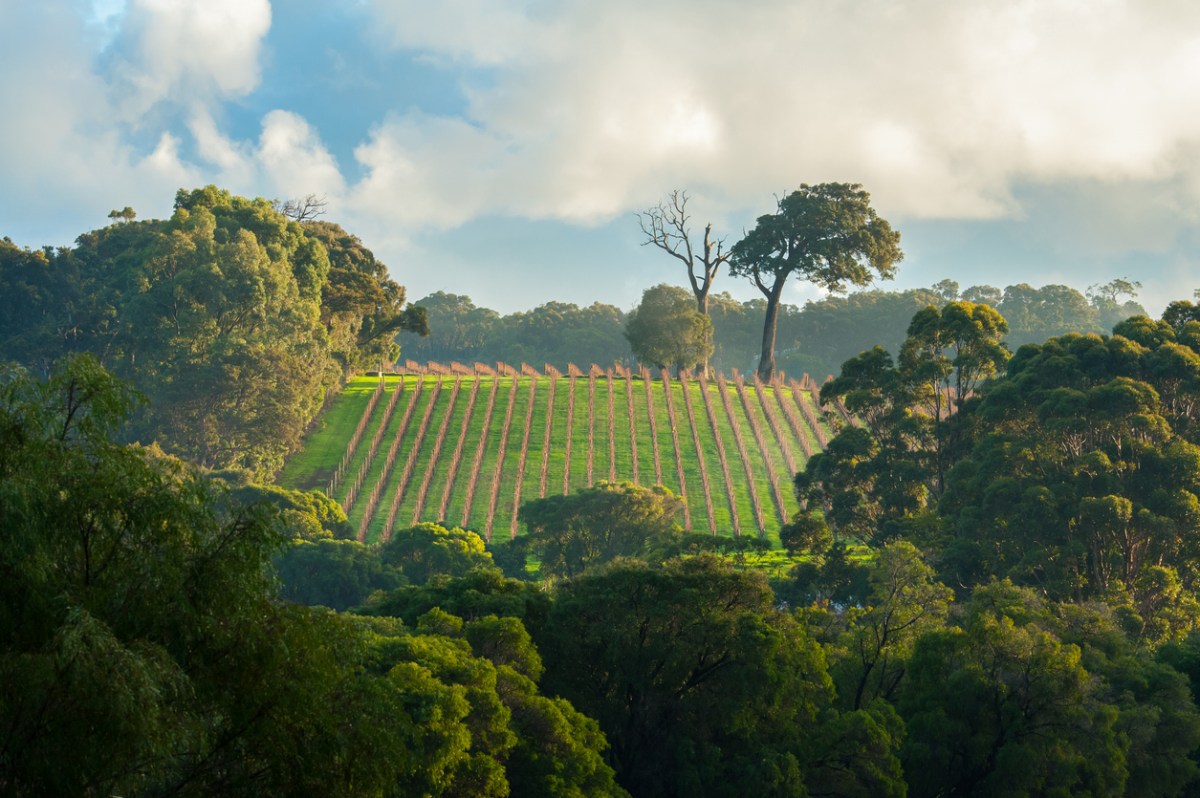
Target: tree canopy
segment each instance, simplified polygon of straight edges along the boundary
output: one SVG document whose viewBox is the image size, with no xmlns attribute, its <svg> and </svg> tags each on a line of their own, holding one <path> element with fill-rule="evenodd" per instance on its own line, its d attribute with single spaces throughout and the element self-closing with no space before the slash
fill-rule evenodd
<svg viewBox="0 0 1200 798">
<path fill-rule="evenodd" d="M 887 279 L 893 275 L 896 263 L 904 256 L 899 247 L 899 234 L 871 207 L 869 194 L 858 185 L 827 183 L 812 186 L 805 184 L 777 202 L 777 212 L 759 217 L 754 228 L 732 247 L 730 263 L 732 274 L 747 277 L 767 299 L 759 373 L 761 379 L 770 380 L 775 368 L 776 325 L 783 289 L 793 276 L 829 291 L 839 292 L 849 285 L 866 285 L 876 277 Z"/>
</svg>

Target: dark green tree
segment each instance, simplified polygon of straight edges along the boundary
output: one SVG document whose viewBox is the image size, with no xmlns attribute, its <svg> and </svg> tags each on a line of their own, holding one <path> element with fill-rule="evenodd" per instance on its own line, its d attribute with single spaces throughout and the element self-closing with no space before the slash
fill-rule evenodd
<svg viewBox="0 0 1200 798">
<path fill-rule="evenodd" d="M 572 494 L 532 500 L 520 506 L 520 517 L 528 527 L 527 544 L 540 562 L 542 574 L 571 578 L 589 568 L 622 556 L 643 556 L 652 558 L 670 546 L 682 533 L 678 520 L 682 511 L 682 501 L 662 486 L 648 488 L 627 483 L 602 482 Z"/>
<path fill-rule="evenodd" d="M 668 367 L 691 370 L 704 369 L 713 351 L 712 323 L 708 316 L 695 310 L 686 291 L 666 284 L 661 284 L 644 291 L 641 303 L 627 317 L 625 335 L 635 356 L 644 364 L 660 369 Z"/>
<path fill-rule="evenodd" d="M 478 567 L 493 568 L 491 556 L 486 550 L 484 540 L 474 532 L 457 528 L 449 529 L 430 522 L 425 522 L 409 528 L 396 530 L 388 540 L 380 546 L 382 563 L 398 569 L 410 583 L 416 585 L 424 584 L 436 575 L 461 576 Z"/>
<path fill-rule="evenodd" d="M 832 707 L 833 694 L 821 649 L 789 614 L 775 610 L 773 595 L 760 575 L 736 571 L 712 555 L 700 555 L 656 568 L 626 559 L 561 586 L 545 637 L 546 685 L 598 720 L 610 743 L 610 758 L 620 784 L 638 796 L 679 795 L 713 796 L 838 794 L 843 795 L 901 795 L 904 788 L 894 753 L 899 727 L 887 710 L 839 715 Z"/>
<path fill-rule="evenodd" d="M 805 185 L 778 201 L 777 213 L 759 217 L 754 228 L 732 248 L 730 264 L 732 273 L 749 278 L 767 300 L 759 372 L 761 379 L 769 380 L 774 373 L 777 318 L 784 288 L 793 276 L 829 291 L 841 291 L 848 285 L 866 285 L 876 276 L 888 280 L 894 273 L 896 264 L 903 256 L 899 246 L 899 235 L 870 205 L 870 196 L 859 185 L 829 183 L 812 186 Z"/>
</svg>

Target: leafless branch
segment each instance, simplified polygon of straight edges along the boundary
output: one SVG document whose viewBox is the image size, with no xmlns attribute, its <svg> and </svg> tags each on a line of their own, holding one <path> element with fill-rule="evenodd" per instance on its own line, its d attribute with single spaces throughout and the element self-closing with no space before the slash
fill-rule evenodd
<svg viewBox="0 0 1200 798">
<path fill-rule="evenodd" d="M 281 204 L 276 201 L 277 210 L 284 215 L 300 223 L 313 220 L 325 214 L 327 202 L 324 196 L 319 197 L 311 193 L 300 199 L 292 198 L 285 201 Z"/>
</svg>

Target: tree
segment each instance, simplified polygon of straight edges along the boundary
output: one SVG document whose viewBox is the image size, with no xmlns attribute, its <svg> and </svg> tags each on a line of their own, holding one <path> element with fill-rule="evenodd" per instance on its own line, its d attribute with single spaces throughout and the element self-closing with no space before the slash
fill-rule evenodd
<svg viewBox="0 0 1200 798">
<path fill-rule="evenodd" d="M 1118 323 L 1126 318 L 1146 314 L 1145 310 L 1136 300 L 1138 292 L 1142 285 L 1139 281 L 1132 281 L 1122 278 L 1115 278 L 1107 283 L 1101 284 L 1094 284 L 1088 287 L 1086 295 L 1097 314 L 1099 324 L 1102 330 L 1110 330 Z M 1122 297 L 1129 297 L 1122 302 Z"/>
<path fill-rule="evenodd" d="M 709 317 L 693 309 L 687 293 L 681 289 L 663 284 L 645 290 L 640 305 L 628 314 L 625 334 L 635 355 L 641 362 L 660 369 L 671 365 L 678 370 L 703 368 L 713 353 L 713 338 L 712 323 Z"/>
<path fill-rule="evenodd" d="M 463 576 L 475 567 L 492 567 L 491 555 L 486 551 L 484 541 L 477 533 L 457 528 L 447 529 L 430 521 L 405 529 L 399 529 L 382 545 L 381 558 L 384 564 L 396 567 L 411 584 L 424 584 L 436 575 Z"/>
<path fill-rule="evenodd" d="M 682 511 L 682 500 L 660 485 L 652 488 L 603 481 L 573 494 L 532 500 L 520 506 L 520 516 L 528 528 L 528 543 L 540 561 L 543 574 L 572 578 L 588 568 L 622 556 L 650 556 L 668 546 L 682 534 L 678 519 Z"/>
<path fill-rule="evenodd" d="M 909 729 L 902 753 L 912 795 L 1122 795 L 1126 773 L 1121 741 L 1114 729 L 1117 713 L 1105 702 L 1100 685 L 1083 666 L 1080 646 L 1063 642 L 1056 633 L 1027 612 L 1039 603 L 1031 594 L 1012 592 L 1012 584 L 998 583 L 976 593 L 964 628 L 930 632 L 918 639 L 899 706 Z"/>
<path fill-rule="evenodd" d="M 324 196 L 319 197 L 315 194 L 310 193 L 301 198 L 290 198 L 282 202 L 277 200 L 273 203 L 277 211 L 299 223 L 310 222 L 325 214 L 327 202 Z"/>
<path fill-rule="evenodd" d="M 900 724 L 887 722 L 886 712 L 838 714 L 832 707 L 833 695 L 822 652 L 792 615 L 775 609 L 773 596 L 762 575 L 737 570 L 714 556 L 704 554 L 654 567 L 626 559 L 561 586 L 541 649 L 546 665 L 545 685 L 597 720 L 611 743 L 610 759 L 620 784 L 637 796 L 702 795 L 708 796 L 897 795 L 904 791 L 894 752 Z"/>
<path fill-rule="evenodd" d="M 687 212 L 688 195 L 685 191 L 673 190 L 666 201 L 639 214 L 639 222 L 644 238 L 643 245 L 654 245 L 684 264 L 695 299 L 698 312 L 704 315 L 708 315 L 708 296 L 721 266 L 729 261 L 730 253 L 724 249 L 724 238 L 714 236 L 711 222 L 705 225 L 702 241 L 697 245 L 693 244 L 689 216 Z"/>
<path fill-rule="evenodd" d="M 759 217 L 754 228 L 731 249 L 731 273 L 749 278 L 767 299 L 759 372 L 762 380 L 769 380 L 774 373 L 777 317 L 784 287 L 793 276 L 835 293 L 849 285 L 867 285 L 875 275 L 889 280 L 903 255 L 899 247 L 899 234 L 870 206 L 868 193 L 856 184 L 827 183 L 813 186 L 805 185 L 778 201 L 776 213 Z"/>
<path fill-rule="evenodd" d="M 1027 343 L 1039 343 L 1051 337 L 1071 332 L 1083 333 L 1102 332 L 1097 313 L 1081 292 L 1068 286 L 1053 284 L 1037 288 L 1023 283 L 1006 287 L 1001 302 L 995 307 L 1008 322 L 1009 328 L 1006 340 L 1013 351 Z"/>
</svg>

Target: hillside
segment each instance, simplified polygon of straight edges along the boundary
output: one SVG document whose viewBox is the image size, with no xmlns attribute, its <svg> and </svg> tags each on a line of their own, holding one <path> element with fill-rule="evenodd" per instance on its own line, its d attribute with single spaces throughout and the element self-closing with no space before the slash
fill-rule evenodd
<svg viewBox="0 0 1200 798">
<path fill-rule="evenodd" d="M 660 483 L 686 498 L 685 528 L 724 535 L 751 534 L 776 539 L 782 522 L 796 510 L 790 478 L 833 432 L 816 405 L 812 381 L 778 380 L 766 386 L 737 376 L 708 381 L 618 370 L 540 374 L 526 367 L 521 374 L 436 366 L 418 373 L 356 378 L 329 407 L 279 478 L 286 487 L 323 488 L 342 504 L 362 540 L 377 540 L 396 527 L 430 519 L 477 530 L 486 536 L 519 534 L 516 510 L 523 501 L 608 480 L 627 480 L 646 485 Z"/>
</svg>

